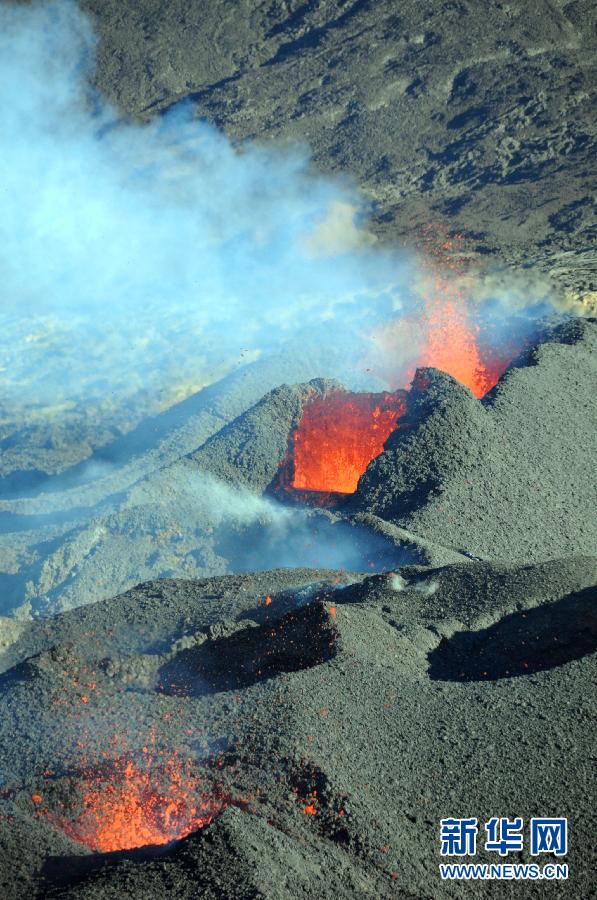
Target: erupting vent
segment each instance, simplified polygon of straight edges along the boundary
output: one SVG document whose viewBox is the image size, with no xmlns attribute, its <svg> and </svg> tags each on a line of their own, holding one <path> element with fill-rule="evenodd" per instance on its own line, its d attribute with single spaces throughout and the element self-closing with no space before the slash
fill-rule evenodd
<svg viewBox="0 0 597 900">
<path fill-rule="evenodd" d="M 382 452 L 387 439 L 406 409 L 406 390 L 399 389 L 392 393 L 356 394 L 340 391 L 311 400 L 304 405 L 301 419 L 292 437 L 289 456 L 280 472 L 280 482 L 288 493 L 295 491 L 319 493 L 321 497 L 355 493 L 360 478 L 371 461 Z M 431 298 L 425 305 L 424 312 L 415 319 L 404 317 L 378 330 L 375 337 L 389 360 L 402 359 L 405 347 L 419 345 L 412 367 L 381 372 L 389 383 L 407 384 L 412 381 L 417 368 L 432 367 L 445 372 L 470 389 L 480 399 L 495 385 L 520 348 L 498 351 L 486 343 L 480 344 L 479 327 L 470 321 L 466 306 L 449 297 Z M 312 497 L 306 502 L 321 503 L 326 501 Z M 438 279 L 437 290 L 442 286 Z"/>
<path fill-rule="evenodd" d="M 493 388 L 521 347 L 506 347 L 496 334 L 493 341 L 488 331 L 483 335 L 473 310 L 456 282 L 439 272 L 432 272 L 422 285 L 423 302 L 415 313 L 404 315 L 374 331 L 371 336 L 384 362 L 374 368 L 389 384 L 398 388 L 394 393 L 372 394 L 355 394 L 339 391 L 322 398 L 313 399 L 304 406 L 301 420 L 292 437 L 290 453 L 282 468 L 280 481 L 288 493 L 295 491 L 319 493 L 322 499 L 303 497 L 310 503 L 325 503 L 325 495 L 350 494 L 356 491 L 359 479 L 371 461 L 380 454 L 398 419 L 406 410 L 406 391 L 402 389 L 412 382 L 418 368 L 431 367 L 445 372 L 470 389 L 480 399 Z M 458 269 L 450 263 L 449 270 Z M 443 248 L 452 247 L 448 241 Z"/>
<path fill-rule="evenodd" d="M 306 404 L 299 424 L 293 436 L 293 476 L 290 483 L 291 489 L 349 494 L 355 492 L 360 477 L 371 460 L 382 452 L 384 444 L 399 418 L 405 411 L 404 392 L 373 394 L 354 394 L 338 391 L 323 398 L 317 398 Z"/>
<path fill-rule="evenodd" d="M 477 330 L 469 323 L 466 307 L 453 300 L 436 300 L 428 304 L 422 323 L 426 341 L 417 360 L 417 367 L 432 367 L 445 372 L 470 389 L 476 397 L 481 398 L 496 384 L 510 360 L 482 360 L 477 340 Z"/>
<path fill-rule="evenodd" d="M 96 851 L 107 852 L 168 843 L 182 838 L 208 824 L 227 803 L 224 797 L 216 791 L 204 792 L 207 785 L 191 773 L 191 764 L 174 757 L 158 769 L 151 769 L 151 757 L 145 765 L 138 765 L 129 759 L 121 761 L 107 773 L 86 773 L 77 790 L 83 797 L 73 815 L 57 817 L 47 814 L 68 836 Z"/>
</svg>

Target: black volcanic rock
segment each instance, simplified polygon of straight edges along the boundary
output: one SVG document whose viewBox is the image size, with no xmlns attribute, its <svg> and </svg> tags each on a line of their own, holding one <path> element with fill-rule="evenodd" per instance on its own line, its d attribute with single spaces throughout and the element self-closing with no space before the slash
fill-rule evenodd
<svg viewBox="0 0 597 900">
<path fill-rule="evenodd" d="M 448 376 L 428 370 L 420 370 L 408 400 L 408 414 L 392 434 L 383 453 L 373 460 L 360 480 L 354 506 L 450 548 L 484 558 L 516 560 L 537 560 L 593 551 L 597 538 L 594 513 L 595 497 L 593 470 L 596 450 L 593 391 L 597 382 L 597 321 L 579 320 L 563 324 L 527 354 L 521 365 L 511 368 L 484 401 L 477 401 L 470 392 Z"/>
</svg>

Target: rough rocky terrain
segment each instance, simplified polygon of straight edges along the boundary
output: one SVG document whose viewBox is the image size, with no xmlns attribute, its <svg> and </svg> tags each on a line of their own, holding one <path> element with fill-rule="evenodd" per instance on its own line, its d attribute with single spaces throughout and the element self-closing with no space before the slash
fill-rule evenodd
<svg viewBox="0 0 597 900">
<path fill-rule="evenodd" d="M 339 389 L 337 383 L 323 380 L 276 388 L 190 453 L 158 468 L 149 454 L 129 469 L 130 487 L 117 491 L 109 478 L 69 490 L 46 493 L 33 500 L 5 502 L 5 533 L 0 539 L 4 591 L 3 610 L 21 616 L 47 614 L 103 599 L 153 577 L 195 577 L 283 565 L 336 566 L 353 570 L 382 570 L 408 562 L 443 563 L 468 557 L 523 562 L 593 552 L 596 545 L 592 464 L 596 451 L 593 397 L 596 380 L 595 321 L 577 318 L 546 331 L 482 401 L 449 376 L 434 370 L 420 370 L 407 397 L 407 411 L 386 443 L 385 451 L 370 463 L 354 497 L 343 498 L 328 512 L 284 508 L 266 498 L 286 500 L 277 480 L 305 403 Z M 115 470 L 124 487 L 123 469 Z"/>
<path fill-rule="evenodd" d="M 197 8 L 181 0 L 167 4 L 85 0 L 84 6 L 96 16 L 100 33 L 98 85 L 127 114 L 146 118 L 188 97 L 199 114 L 218 124 L 236 139 L 307 140 L 319 168 L 354 177 L 375 203 L 375 232 L 384 239 L 413 241 L 418 229 L 435 221 L 469 236 L 473 251 L 521 266 L 537 265 L 576 295 L 594 291 L 594 205 L 588 186 L 595 150 L 594 84 L 595 78 L 595 12 L 589 0 L 542 0 L 531 5 L 496 2 L 395 3 L 390 0 L 328 0 L 277 2 L 210 3 Z"/>
</svg>

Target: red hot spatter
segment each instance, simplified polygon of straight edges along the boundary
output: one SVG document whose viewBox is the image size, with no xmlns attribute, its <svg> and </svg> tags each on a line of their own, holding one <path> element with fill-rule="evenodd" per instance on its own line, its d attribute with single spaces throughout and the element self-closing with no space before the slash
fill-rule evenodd
<svg viewBox="0 0 597 900">
<path fill-rule="evenodd" d="M 108 773 L 86 773 L 80 786 L 83 792 L 82 805 L 73 818 L 62 817 L 54 822 L 70 837 L 96 851 L 103 852 L 122 850 L 151 845 L 162 845 L 178 840 L 207 825 L 229 803 L 225 797 L 212 790 L 206 790 L 207 784 L 191 773 L 191 760 L 182 760 L 174 755 L 157 769 L 152 768 L 152 758 L 141 764 L 129 759 L 119 760 Z"/>
</svg>

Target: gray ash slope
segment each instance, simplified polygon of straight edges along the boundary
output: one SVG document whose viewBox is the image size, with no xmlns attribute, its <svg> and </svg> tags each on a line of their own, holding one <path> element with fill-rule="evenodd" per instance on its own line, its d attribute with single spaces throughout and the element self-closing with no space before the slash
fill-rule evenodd
<svg viewBox="0 0 597 900">
<path fill-rule="evenodd" d="M 43 621 L 15 623 L 3 646 L 1 681 L 1 884 L 6 897 L 181 896 L 290 898 L 296 896 L 451 897 L 474 889 L 438 883 L 438 820 L 450 814 L 488 819 L 493 815 L 568 815 L 571 825 L 568 896 L 585 898 L 591 890 L 590 846 L 595 825 L 590 783 L 591 687 L 595 672 L 595 559 L 579 555 L 586 533 L 578 529 L 572 556 L 534 563 L 475 562 L 457 552 L 474 514 L 497 542 L 478 498 L 446 532 L 410 532 L 414 519 L 395 516 L 402 501 L 411 515 L 428 516 L 442 490 L 454 509 L 460 497 L 452 484 L 483 479 L 507 428 L 516 429 L 518 454 L 509 457 L 508 479 L 493 504 L 502 530 L 500 552 L 514 561 L 520 554 L 522 512 L 508 488 L 533 473 L 548 488 L 527 515 L 543 512 L 544 528 L 524 550 L 529 557 L 547 555 L 583 516 L 580 501 L 592 451 L 587 388 L 595 323 L 576 319 L 554 329 L 513 368 L 483 403 L 439 371 L 420 370 L 406 416 L 361 480 L 358 494 L 341 515 L 384 534 L 397 547 L 410 543 L 419 553 L 446 554 L 446 566 L 401 566 L 396 577 L 341 574 L 336 570 L 283 570 L 200 581 L 158 580 Z M 55 822 L 79 794 L 90 772 L 141 757 L 149 740 L 154 748 L 188 757 L 204 782 L 225 793 L 227 805 L 211 824 L 164 850 L 100 854 L 71 839 Z M 257 500 L 275 473 L 270 457 L 282 449 L 306 399 L 338 388 L 333 382 L 316 381 L 304 386 L 278 388 L 191 454 L 161 471 L 158 493 L 188 481 L 192 471 L 232 478 Z M 566 528 L 552 517 L 554 484 L 559 476 L 572 497 Z M 552 421 L 566 424 L 567 432 L 537 454 L 536 428 Z M 427 473 L 412 491 L 405 470 L 408 459 L 427 463 L 435 481 L 430 492 Z M 529 885 L 526 896 L 547 897 L 558 888 L 545 883 Z M 152 491 L 153 475 L 134 487 L 138 499 Z M 23 855 L 24 837 L 34 835 L 35 850 Z M 488 897 L 492 889 L 478 882 L 474 894 Z M 382 462 L 389 472 L 371 476 Z M 525 850 L 516 861 L 531 861 Z"/>
<path fill-rule="evenodd" d="M 345 588 L 334 586 L 335 572 L 300 570 L 194 581 L 160 581 L 136 588 L 119 597 L 29 625 L 6 656 L 0 690 L 3 776 L 0 871 L 3 896 L 110 897 L 177 896 L 290 898 L 298 896 L 385 897 L 494 896 L 494 885 L 441 885 L 437 876 L 439 819 L 450 813 L 488 819 L 499 810 L 511 816 L 569 815 L 571 829 L 567 896 L 582 898 L 591 893 L 592 869 L 589 853 L 595 826 L 590 767 L 591 678 L 595 675 L 594 559 L 578 558 L 524 566 L 499 566 L 483 563 L 401 568 L 400 578 L 373 575 Z M 109 738 L 119 728 L 126 737 L 127 752 L 135 759 L 152 729 L 160 745 L 191 754 L 209 778 L 209 759 L 219 758 L 218 778 L 233 800 L 210 825 L 158 854 L 93 854 L 50 823 L 63 792 L 84 776 L 94 755 L 123 753 Z M 548 897 L 561 892 L 561 885 L 528 883 L 524 896 Z M 82 679 L 96 679 L 86 704 L 81 704 Z M 304 814 L 305 805 L 315 805 L 316 815 Z M 515 857 L 530 862 L 527 849 Z"/>
<path fill-rule="evenodd" d="M 597 381 L 597 322 L 577 319 L 557 328 L 547 339 L 528 352 L 523 365 L 511 368 L 481 403 L 447 374 L 421 369 L 408 398 L 407 414 L 389 439 L 383 453 L 370 464 L 360 483 L 354 505 L 455 550 L 464 549 L 483 558 L 528 561 L 590 551 L 597 545 L 597 529 L 594 513 L 596 498 L 593 465 L 597 452 L 594 394 Z"/>
<path fill-rule="evenodd" d="M 359 570 L 416 561 L 438 564 L 458 560 L 463 552 L 484 558 L 526 562 L 595 551 L 596 539 L 592 470 L 595 453 L 594 395 L 596 322 L 577 318 L 552 328 L 504 375 L 492 393 L 481 401 L 447 375 L 431 370 L 421 372 L 408 398 L 408 413 L 387 442 L 385 451 L 369 465 L 352 500 L 327 513 L 292 512 L 259 497 L 271 492 L 305 402 L 338 389 L 338 383 L 318 378 L 304 385 L 280 386 L 206 440 L 201 446 L 171 463 L 138 467 L 136 480 L 124 491 L 114 494 L 111 479 L 102 502 L 100 483 L 72 490 L 89 491 L 97 504 L 86 509 L 70 509 L 71 491 L 10 503 L 14 513 L 5 514 L 7 532 L 1 539 L 5 612 L 46 614 L 111 596 L 142 581 L 157 577 L 202 577 L 242 569 L 301 564 L 346 567 Z M 11 525 L 13 514 L 21 510 L 28 512 Z M 132 464 L 127 478 L 134 479 Z"/>
</svg>

